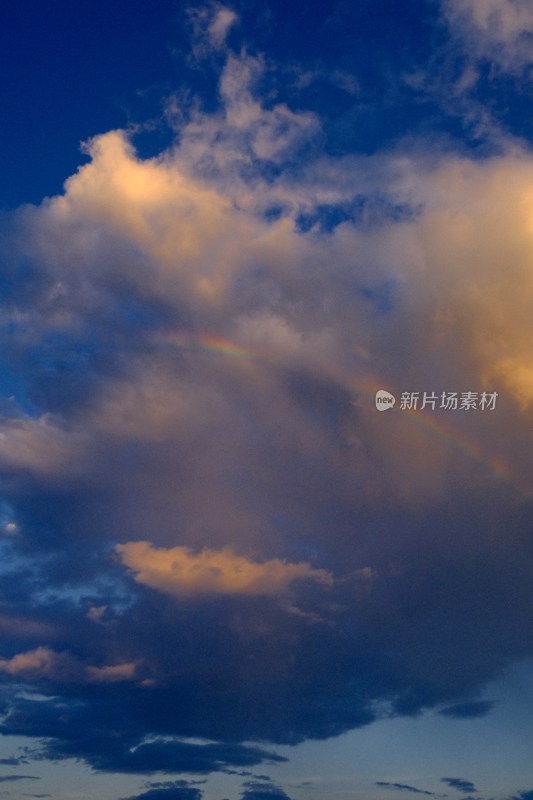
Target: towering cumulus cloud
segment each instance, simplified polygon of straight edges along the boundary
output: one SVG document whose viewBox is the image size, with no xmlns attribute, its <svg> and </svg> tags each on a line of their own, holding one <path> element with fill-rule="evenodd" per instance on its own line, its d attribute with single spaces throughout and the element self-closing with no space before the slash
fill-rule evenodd
<svg viewBox="0 0 533 800">
<path fill-rule="evenodd" d="M 532 656 L 530 496 L 533 405 L 533 335 L 530 300 L 533 289 L 533 157 L 515 143 L 486 158 L 428 154 L 421 146 L 364 157 L 321 155 L 318 115 L 271 101 L 263 106 L 255 88 L 265 66 L 260 57 L 227 52 L 220 83 L 220 110 L 179 114 L 175 99 L 168 106 L 176 141 L 156 157 L 142 160 L 124 130 L 97 136 L 86 147 L 91 160 L 66 182 L 64 194 L 19 210 L 3 219 L 1 362 L 5 383 L 0 432 L 3 545 L 0 670 L 4 733 L 36 737 L 40 758 L 77 758 L 102 771 L 201 773 L 281 760 L 274 745 L 328 737 L 387 716 L 457 708 L 465 717 L 490 711 L 491 704 L 478 698 L 483 687 L 515 661 Z M 495 408 L 448 411 L 400 409 L 401 392 L 497 394 Z M 492 17 L 476 3 L 449 2 L 449 14 L 482 27 L 492 42 Z M 220 9 L 209 19 L 210 47 L 220 55 L 236 15 Z M 530 13 L 509 2 L 500 7 L 507 42 Z M 394 411 L 377 413 L 373 394 L 381 387 L 398 397 Z M 198 797 L 199 791 L 179 782 L 162 787 L 169 797 Z M 287 796 L 252 782 L 245 796 Z"/>
</svg>

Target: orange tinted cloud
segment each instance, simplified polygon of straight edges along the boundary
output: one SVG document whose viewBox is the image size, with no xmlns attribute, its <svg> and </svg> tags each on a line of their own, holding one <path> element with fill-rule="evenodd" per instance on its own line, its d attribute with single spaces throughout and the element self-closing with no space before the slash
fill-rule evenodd
<svg viewBox="0 0 533 800">
<path fill-rule="evenodd" d="M 69 657 L 62 653 L 57 653 L 46 647 L 40 646 L 33 650 L 17 654 L 9 659 L 0 659 L 0 670 L 12 675 L 34 675 L 39 677 L 57 675 L 58 672 L 64 672 L 70 665 L 70 661 Z"/>
<path fill-rule="evenodd" d="M 95 683 L 114 682 L 134 679 L 140 662 L 127 662 L 100 667 L 83 665 L 68 652 L 57 652 L 46 646 L 40 646 L 35 649 L 19 653 L 8 659 L 0 659 L 0 672 L 4 672 L 13 676 L 19 676 L 25 679 L 34 680 L 42 679 L 72 681 L 80 681 L 84 683 Z"/>
<path fill-rule="evenodd" d="M 333 578 L 327 570 L 313 568 L 308 562 L 288 563 L 280 559 L 271 559 L 262 563 L 255 562 L 236 554 L 228 547 L 218 551 L 206 549 L 196 553 L 189 548 L 181 546 L 167 549 L 154 547 L 148 542 L 131 542 L 115 547 L 122 562 L 134 572 L 136 581 L 174 596 L 191 596 L 205 593 L 278 596 L 285 593 L 292 581 L 306 579 L 329 585 L 333 584 Z"/>
</svg>

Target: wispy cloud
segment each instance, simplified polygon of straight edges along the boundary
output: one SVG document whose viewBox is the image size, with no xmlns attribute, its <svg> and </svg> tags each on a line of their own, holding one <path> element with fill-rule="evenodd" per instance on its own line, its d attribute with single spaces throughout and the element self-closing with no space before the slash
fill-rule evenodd
<svg viewBox="0 0 533 800">
<path fill-rule="evenodd" d="M 485 716 L 490 713 L 494 705 L 494 703 L 490 701 L 470 701 L 472 702 L 454 704 L 443 709 L 439 713 L 445 716 L 460 719 L 467 719 L 481 717 Z"/>
<path fill-rule="evenodd" d="M 32 680 L 77 681 L 103 683 L 135 679 L 139 663 L 123 663 L 98 667 L 91 665 L 84 666 L 67 652 L 56 652 L 47 647 L 41 646 L 29 651 L 19 653 L 8 659 L 0 659 L 0 671 L 13 676 L 18 676 Z"/>
<path fill-rule="evenodd" d="M 533 11 L 529 4 L 512 0 L 443 0 L 443 9 L 454 33 L 463 39 L 471 54 L 481 59 L 487 59 L 500 68 L 509 72 L 521 71 L 531 65 L 533 61 L 530 44 L 533 33 Z"/>
<path fill-rule="evenodd" d="M 393 789 L 406 792 L 422 794 L 426 795 L 435 796 L 435 793 L 425 790 L 420 789 L 406 784 L 385 782 L 384 781 L 380 781 L 375 784 L 381 787 Z"/>
<path fill-rule="evenodd" d="M 466 780 L 462 778 L 455 778 L 445 777 L 440 780 L 449 786 L 449 787 L 466 794 L 474 793 L 478 791 L 475 786 L 471 781 Z"/>
<path fill-rule="evenodd" d="M 213 2 L 200 5 L 193 5 L 189 6 L 186 13 L 192 30 L 192 51 L 196 58 L 204 58 L 216 51 L 225 49 L 226 41 L 229 31 L 238 21 L 238 16 L 232 9 L 218 2 Z"/>
</svg>

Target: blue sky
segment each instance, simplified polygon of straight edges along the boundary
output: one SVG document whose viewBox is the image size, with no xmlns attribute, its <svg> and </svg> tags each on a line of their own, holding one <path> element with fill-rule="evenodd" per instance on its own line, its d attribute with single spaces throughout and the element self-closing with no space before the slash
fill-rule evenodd
<svg viewBox="0 0 533 800">
<path fill-rule="evenodd" d="M 533 192 L 531 118 L 533 10 L 523 0 L 365 0 L 295 7 L 286 3 L 28 2 L 0 9 L 1 58 L 0 501 L 0 796 L 94 800 L 379 800 L 410 795 L 486 800 L 531 800 L 532 604 Z M 380 388 L 394 395 L 394 407 L 380 412 L 374 398 Z"/>
</svg>

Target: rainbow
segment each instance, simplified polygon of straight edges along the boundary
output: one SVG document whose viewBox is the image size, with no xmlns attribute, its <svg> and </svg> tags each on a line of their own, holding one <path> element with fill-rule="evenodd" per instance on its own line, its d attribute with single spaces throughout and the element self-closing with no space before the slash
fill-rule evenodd
<svg viewBox="0 0 533 800">
<path fill-rule="evenodd" d="M 472 461 L 481 465 L 496 478 L 511 485 L 526 499 L 533 496 L 532 488 L 521 483 L 512 474 L 508 465 L 502 457 L 484 452 L 477 441 L 463 431 L 459 431 L 439 416 L 419 410 L 401 409 L 397 404 L 394 411 L 400 413 L 410 420 L 412 424 L 436 437 L 461 453 Z M 191 352 L 201 352 L 242 361 L 253 362 L 274 363 L 273 358 L 264 352 L 244 347 L 234 341 L 209 333 L 203 332 L 193 335 L 169 331 L 157 336 L 158 341 L 171 348 Z M 355 394 L 366 397 L 373 407 L 376 392 L 380 389 L 385 389 L 398 398 L 400 393 L 392 387 L 388 387 L 371 375 L 355 378 L 337 366 L 329 364 L 317 365 L 323 373 Z"/>
<path fill-rule="evenodd" d="M 512 476 L 509 466 L 503 457 L 484 452 L 477 441 L 466 433 L 457 429 L 432 412 L 426 412 L 419 410 L 405 409 L 395 406 L 396 410 L 407 418 L 417 427 L 428 432 L 432 435 L 463 454 L 469 459 L 482 465 L 497 478 L 513 485 L 522 496 L 528 497 L 533 494 L 530 488 L 523 485 Z M 363 391 L 359 382 L 353 384 L 354 390 L 365 394 L 373 404 L 376 391 L 380 389 L 385 389 L 393 394 L 396 398 L 400 397 L 400 392 L 388 388 L 375 379 L 366 379 Z"/>
<path fill-rule="evenodd" d="M 218 336 L 206 333 L 200 333 L 194 336 L 187 334 L 169 332 L 157 337 L 160 342 L 176 349 L 194 352 L 197 351 L 211 353 L 237 359 L 252 361 L 261 360 L 266 360 L 258 352 L 242 347 L 231 341 Z"/>
</svg>

